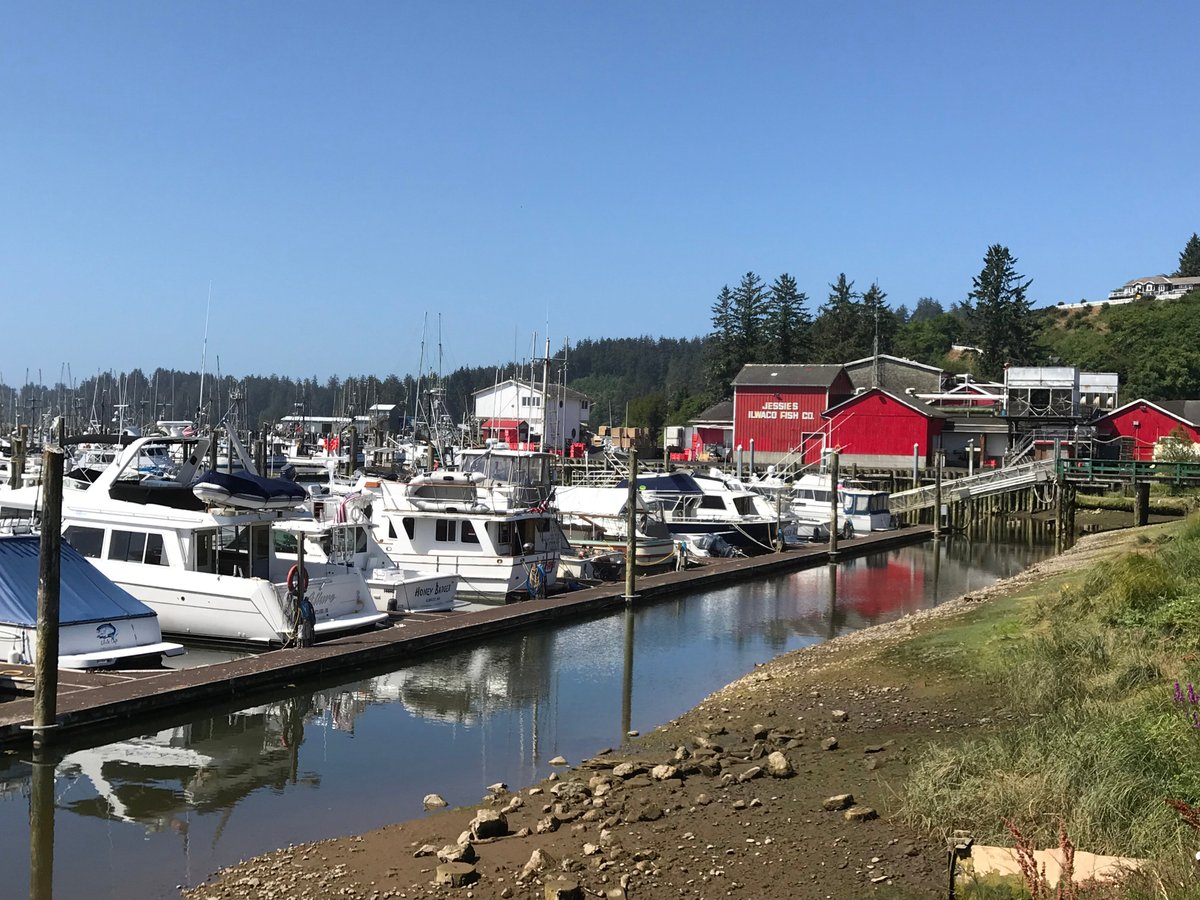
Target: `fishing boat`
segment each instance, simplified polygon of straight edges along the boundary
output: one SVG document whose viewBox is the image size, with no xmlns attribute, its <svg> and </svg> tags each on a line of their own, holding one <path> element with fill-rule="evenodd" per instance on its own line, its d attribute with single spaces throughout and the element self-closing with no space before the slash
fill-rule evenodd
<svg viewBox="0 0 1200 900">
<path fill-rule="evenodd" d="M 402 567 L 390 558 L 374 537 L 367 508 L 373 499 L 372 495 L 359 492 L 338 495 L 317 491 L 311 502 L 314 521 L 295 520 L 279 524 L 274 530 L 275 548 L 280 558 L 298 561 L 298 544 L 304 542 L 304 566 L 314 577 L 334 570 L 355 569 L 364 578 L 379 611 L 404 613 L 449 611 L 455 607 L 460 576 L 453 572 L 440 572 Z"/>
<path fill-rule="evenodd" d="M 209 487 L 194 488 L 212 481 L 199 470 L 210 445 L 208 436 L 192 438 L 152 436 L 135 439 L 86 489 L 63 492 L 63 538 L 103 573 L 157 613 L 162 632 L 196 640 L 230 642 L 263 647 L 286 644 L 295 638 L 303 608 L 295 589 L 303 574 L 292 571 L 295 561 L 276 553 L 272 531 L 286 522 L 311 518 L 299 503 L 288 508 L 246 499 L 238 489 L 218 498 Z M 306 596 L 315 617 L 314 634 L 319 638 L 371 627 L 386 620 L 387 613 L 377 609 L 370 590 L 358 570 L 331 570 L 308 574 Z M 138 462 L 151 447 L 170 447 L 169 456 L 182 460 L 170 474 L 150 477 L 139 472 Z M 0 500 L 5 507 L 34 511 L 40 504 L 40 488 L 6 492 Z"/>
<path fill-rule="evenodd" d="M 499 602 L 520 596 L 542 596 L 557 583 L 560 554 L 557 515 L 550 506 L 550 453 L 490 449 L 482 451 L 463 451 L 460 470 L 436 470 L 401 482 L 363 475 L 352 489 L 368 496 L 364 505 L 375 537 L 390 558 L 404 568 L 460 575 L 458 595 L 487 602 Z"/>
<path fill-rule="evenodd" d="M 162 658 L 184 654 L 182 644 L 163 641 L 156 613 L 107 578 L 69 545 L 62 545 L 60 554 L 59 611 L 59 667 L 69 669 L 140 668 L 161 666 Z M 9 663 L 36 664 L 37 658 L 38 589 L 40 573 L 40 536 L 33 534 L 0 536 L 0 657 Z"/>
</svg>

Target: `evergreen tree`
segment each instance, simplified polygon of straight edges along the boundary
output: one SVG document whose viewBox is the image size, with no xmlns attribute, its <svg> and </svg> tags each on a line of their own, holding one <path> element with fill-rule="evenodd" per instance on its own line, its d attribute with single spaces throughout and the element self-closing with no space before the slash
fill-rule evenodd
<svg viewBox="0 0 1200 900">
<path fill-rule="evenodd" d="M 738 369 L 746 363 L 760 361 L 764 351 L 763 340 L 765 336 L 767 297 L 766 288 L 761 279 L 753 272 L 747 272 L 733 292 L 733 311 L 736 332 L 735 343 Z"/>
<path fill-rule="evenodd" d="M 945 311 L 940 303 L 935 299 L 928 297 L 919 298 L 909 319 L 910 322 L 918 322 L 925 321 L 937 318 L 944 314 Z"/>
<path fill-rule="evenodd" d="M 1006 363 L 1025 363 L 1031 359 L 1035 326 L 1031 303 L 1025 295 L 1033 279 L 1023 280 L 1015 268 L 1016 260 L 1007 247 L 997 244 L 988 247 L 980 275 L 973 278 L 973 289 L 966 304 L 971 310 L 972 329 L 982 348 L 981 371 L 992 377 L 1000 377 Z"/>
<path fill-rule="evenodd" d="M 1200 235 L 1193 233 L 1179 257 L 1179 267 L 1174 277 L 1200 277 Z"/>
<path fill-rule="evenodd" d="M 856 352 L 861 334 L 861 306 L 859 295 L 853 290 L 854 282 L 848 281 L 844 273 L 840 273 L 837 281 L 831 285 L 827 302 L 821 307 L 813 326 L 814 363 L 844 363 L 860 357 Z"/>
<path fill-rule="evenodd" d="M 863 294 L 860 306 L 860 321 L 857 348 L 860 352 L 853 359 L 874 354 L 877 340 L 879 353 L 888 353 L 892 352 L 897 323 L 895 315 L 886 305 L 886 294 L 876 282 Z"/>
<path fill-rule="evenodd" d="M 714 396 L 722 398 L 730 396 L 730 383 L 737 371 L 737 321 L 735 317 L 733 293 L 725 284 L 711 308 L 713 330 L 708 339 L 707 350 L 708 362 L 707 369 L 709 390 Z"/>
<path fill-rule="evenodd" d="M 765 326 L 767 334 L 767 346 L 766 361 L 784 364 L 805 362 L 810 356 L 812 317 L 804 307 L 807 300 L 806 294 L 798 290 L 796 279 L 784 272 L 770 286 L 768 295 Z"/>
</svg>

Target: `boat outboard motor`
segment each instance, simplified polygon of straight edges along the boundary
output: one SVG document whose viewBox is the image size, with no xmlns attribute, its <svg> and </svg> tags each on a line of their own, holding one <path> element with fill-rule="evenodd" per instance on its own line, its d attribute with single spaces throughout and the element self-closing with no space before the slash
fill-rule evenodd
<svg viewBox="0 0 1200 900">
<path fill-rule="evenodd" d="M 294 464 L 288 462 L 280 470 L 280 477 L 288 481 L 296 482 L 297 470 Z"/>
</svg>

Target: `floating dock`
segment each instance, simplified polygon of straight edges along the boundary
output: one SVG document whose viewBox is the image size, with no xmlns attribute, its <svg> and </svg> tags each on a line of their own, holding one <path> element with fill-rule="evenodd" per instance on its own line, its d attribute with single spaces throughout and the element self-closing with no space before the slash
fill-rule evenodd
<svg viewBox="0 0 1200 900">
<path fill-rule="evenodd" d="M 60 670 L 56 728 L 47 733 L 47 742 L 58 745 L 77 744 L 101 732 L 144 733 L 155 721 L 176 724 L 198 708 L 225 705 L 236 710 L 295 690 L 298 682 L 361 677 L 365 671 L 383 671 L 452 646 L 481 641 L 494 634 L 531 628 L 606 612 L 626 605 L 624 584 L 609 584 L 473 611 L 404 615 L 391 627 L 325 641 L 311 648 L 275 650 L 228 662 L 193 668 L 103 673 Z M 634 603 L 650 603 L 688 591 L 706 590 L 742 581 L 825 564 L 832 561 L 826 544 L 814 544 L 785 552 L 746 558 L 696 560 L 702 564 L 685 570 L 638 577 Z M 16 697 L 0 704 L 0 746 L 31 743 L 33 667 L 20 665 L 0 665 L 0 690 Z M 934 534 L 931 527 L 917 526 L 840 541 L 836 559 L 852 558 L 927 540 Z"/>
</svg>

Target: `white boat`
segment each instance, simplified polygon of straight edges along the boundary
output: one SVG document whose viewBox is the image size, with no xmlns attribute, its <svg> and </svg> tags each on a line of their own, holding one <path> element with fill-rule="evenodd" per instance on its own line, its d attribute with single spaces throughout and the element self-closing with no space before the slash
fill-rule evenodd
<svg viewBox="0 0 1200 900">
<path fill-rule="evenodd" d="M 82 669 L 157 667 L 163 658 L 184 654 L 183 645 L 162 641 L 159 623 L 153 610 L 110 581 L 69 545 L 62 545 L 60 555 L 59 668 Z M 31 534 L 0 536 L 0 658 L 10 663 L 34 664 L 37 660 L 37 600 L 40 570 L 40 536 Z"/>
<path fill-rule="evenodd" d="M 363 506 L 372 525 L 374 536 L 391 559 L 404 568 L 460 575 L 458 595 L 496 603 L 512 596 L 541 596 L 558 582 L 560 543 L 556 513 L 550 508 L 550 454 L 521 451 L 464 451 L 461 471 L 437 470 L 404 482 L 363 476 L 352 489 L 370 495 Z"/>
<path fill-rule="evenodd" d="M 595 556 L 615 552 L 624 553 L 627 543 L 627 519 L 628 489 L 611 487 L 569 486 L 556 488 L 555 504 L 559 512 L 563 532 L 572 549 L 587 556 Z M 669 531 L 657 507 L 647 506 L 640 493 L 636 495 L 637 509 L 635 516 L 635 558 L 638 568 L 650 568 L 672 562 L 676 556 L 677 540 Z"/>
<path fill-rule="evenodd" d="M 663 475 L 642 475 L 638 477 L 638 489 L 648 504 L 657 504 L 662 511 L 664 520 L 671 533 L 676 536 L 721 533 L 727 541 L 748 555 L 772 552 L 781 526 L 786 526 L 790 520 L 786 510 L 775 510 L 762 496 L 743 488 L 727 486 L 722 478 L 681 472 L 674 472 Z M 624 489 L 626 482 L 617 484 Z"/>
<path fill-rule="evenodd" d="M 374 537 L 366 508 L 373 499 L 372 494 L 354 493 L 341 495 L 324 493 L 313 496 L 312 505 L 315 521 L 294 520 L 276 526 L 274 533 L 276 551 L 280 558 L 295 560 L 299 541 L 304 542 L 306 568 L 312 577 L 327 572 L 352 568 L 362 575 L 379 610 L 387 612 L 426 612 L 447 611 L 454 608 L 460 576 L 452 572 L 424 571 L 401 567 L 389 557 Z"/>
<path fill-rule="evenodd" d="M 871 490 L 857 485 L 841 482 L 838 489 L 839 503 L 839 517 L 850 524 L 855 534 L 866 534 L 872 531 L 890 530 L 896 527 L 888 506 L 889 496 L 886 491 Z M 832 486 L 830 476 L 826 474 L 807 473 L 794 482 L 791 495 L 791 510 L 801 524 L 826 526 L 826 533 L 831 516 Z"/>
<path fill-rule="evenodd" d="M 63 492 L 63 539 L 90 560 L 98 569 L 157 613 L 162 632 L 198 639 L 266 646 L 286 643 L 294 638 L 304 605 L 289 595 L 289 571 L 295 562 L 277 555 L 271 530 L 287 521 L 310 518 L 302 508 L 270 509 L 207 505 L 192 489 L 210 442 L 206 437 L 191 439 L 155 436 L 136 439 L 87 489 Z M 342 569 L 309 576 L 307 598 L 315 615 L 315 634 L 319 638 L 372 627 L 388 618 L 378 609 L 359 571 Z M 171 478 L 147 478 L 138 472 L 137 462 L 148 447 L 183 442 L 183 460 Z M 38 487 L 0 494 L 1 505 L 30 511 L 41 506 Z"/>
</svg>

